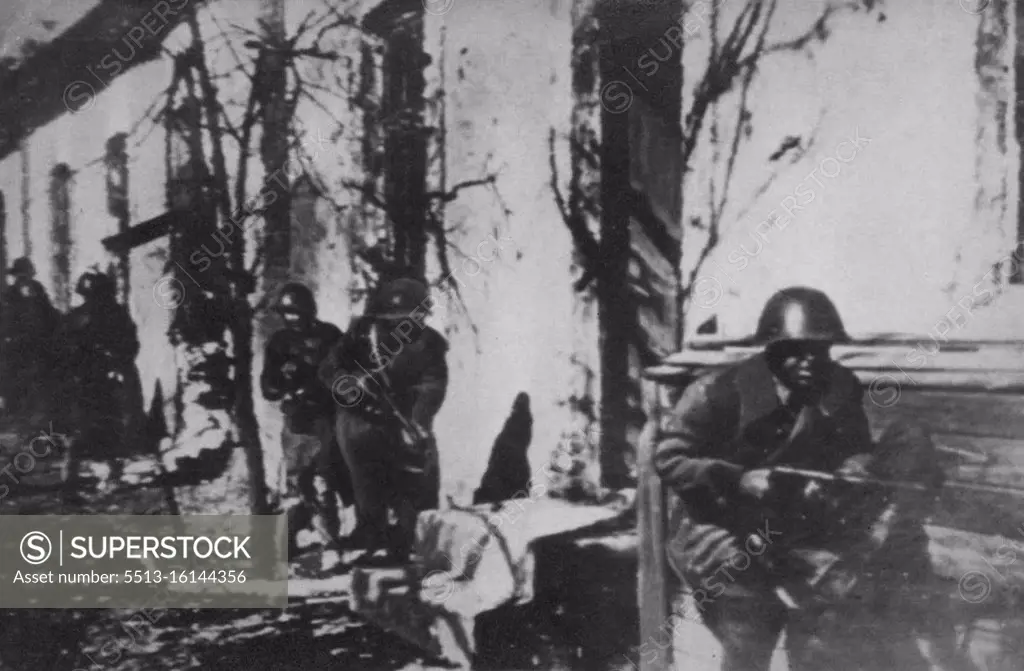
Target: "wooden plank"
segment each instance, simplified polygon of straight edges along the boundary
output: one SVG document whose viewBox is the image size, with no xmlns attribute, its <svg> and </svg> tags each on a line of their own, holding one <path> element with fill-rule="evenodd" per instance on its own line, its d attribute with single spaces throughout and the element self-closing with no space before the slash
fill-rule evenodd
<svg viewBox="0 0 1024 671">
<path fill-rule="evenodd" d="M 1024 372 L 1024 346 L 1019 343 L 989 344 L 941 349 L 937 353 L 933 342 L 929 340 L 922 345 L 908 344 L 866 345 L 862 344 L 836 345 L 832 348 L 833 357 L 841 363 L 857 370 L 898 372 L 907 377 L 914 377 L 915 373 L 927 371 L 959 371 Z M 662 363 L 666 366 L 723 365 L 744 359 L 761 351 L 762 347 L 742 347 L 727 346 L 716 349 L 687 349 L 668 356 Z"/>
<path fill-rule="evenodd" d="M 893 333 L 860 333 L 851 335 L 852 341 L 844 346 L 865 347 L 891 347 L 899 345 L 915 347 L 923 346 L 933 350 L 935 341 L 931 334 Z M 753 336 L 725 339 L 718 335 L 692 335 L 687 344 L 688 350 L 718 350 L 743 347 L 754 349 Z M 1005 340 L 983 339 L 960 339 L 952 338 L 944 340 L 939 338 L 941 348 L 946 351 L 973 351 L 983 347 L 1003 347 L 1019 349 L 1024 346 L 1024 340 L 1018 339 Z"/>
<path fill-rule="evenodd" d="M 117 234 L 103 238 L 101 242 L 107 250 L 113 253 L 123 253 L 148 243 L 170 233 L 174 228 L 182 225 L 185 220 L 185 216 L 182 212 L 168 211 Z"/>
<path fill-rule="evenodd" d="M 974 483 L 983 483 L 1024 489 L 1024 438 L 1016 439 L 983 437 L 966 435 L 936 433 L 931 436 L 934 443 L 944 456 L 947 465 L 946 472 L 959 481 Z"/>
<path fill-rule="evenodd" d="M 663 255 L 636 219 L 630 218 L 630 236 L 632 255 L 630 264 L 632 269 L 631 286 L 634 290 L 639 323 L 649 342 L 648 346 L 652 352 L 668 353 L 676 346 L 675 331 L 675 278 L 672 265 Z M 647 292 L 649 296 L 642 296 L 642 292 Z"/>
<path fill-rule="evenodd" d="M 666 543 L 666 501 L 659 478 L 653 467 L 653 455 L 660 424 L 660 417 L 657 388 L 651 382 L 644 382 L 644 397 L 649 420 L 639 442 L 637 459 L 638 479 L 637 504 L 637 520 L 639 540 L 638 553 L 638 595 L 640 622 L 640 671 L 669 671 L 672 667 L 672 647 L 656 644 L 663 637 L 666 624 L 670 621 L 671 597 L 667 579 L 664 550 Z"/>
<path fill-rule="evenodd" d="M 1009 535 L 997 535 L 954 529 L 936 524 L 925 526 L 930 540 L 929 551 L 933 569 L 938 576 L 952 580 L 961 598 L 968 603 L 979 604 L 983 602 L 993 607 L 1012 605 L 1024 591 L 1024 525 L 1007 529 Z M 1018 515 L 1017 524 L 1022 524 Z"/>
<path fill-rule="evenodd" d="M 912 422 L 924 427 L 932 434 L 958 434 L 989 438 L 1017 439 L 1024 436 L 1024 397 L 953 391 L 919 391 L 914 387 L 901 387 L 898 396 L 876 390 L 869 389 L 865 399 L 865 408 L 874 425 L 885 426 L 896 420 Z"/>
<path fill-rule="evenodd" d="M 911 387 L 920 391 L 948 391 L 955 390 L 961 392 L 1024 396 L 1024 372 L 968 370 L 932 370 L 917 372 L 909 379 L 897 369 L 885 370 L 851 368 L 863 384 L 873 391 L 880 403 L 888 403 L 905 389 Z M 664 365 L 649 367 L 642 372 L 645 378 L 668 384 L 679 384 L 685 382 L 690 376 L 703 374 L 738 362 L 747 357 L 743 354 L 724 364 L 704 365 Z"/>
</svg>

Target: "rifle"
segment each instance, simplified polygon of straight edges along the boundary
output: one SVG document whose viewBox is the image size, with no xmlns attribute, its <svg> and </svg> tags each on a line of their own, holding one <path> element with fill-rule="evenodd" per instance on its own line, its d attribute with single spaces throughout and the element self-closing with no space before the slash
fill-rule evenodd
<svg viewBox="0 0 1024 671">
<path fill-rule="evenodd" d="M 898 489 L 925 492 L 932 491 L 930 487 L 919 483 L 899 480 L 887 480 L 870 477 L 841 475 L 817 471 L 780 466 L 771 469 L 778 473 L 797 476 L 812 480 L 843 483 L 872 485 L 890 489 Z M 947 481 L 942 486 L 965 491 L 999 494 L 1003 494 L 1019 497 L 1024 497 L 1024 488 L 989 485 L 956 481 Z"/>
<path fill-rule="evenodd" d="M 358 386 L 375 401 L 384 414 L 394 420 L 400 425 L 408 443 L 407 459 L 403 465 L 403 469 L 410 473 L 421 474 L 426 471 L 425 454 L 423 447 L 430 439 L 429 435 L 422 427 L 405 415 L 399 408 L 389 389 L 379 382 L 375 381 L 377 389 L 376 393 L 369 389 L 367 382 L 373 376 L 367 375 L 358 377 Z"/>
</svg>

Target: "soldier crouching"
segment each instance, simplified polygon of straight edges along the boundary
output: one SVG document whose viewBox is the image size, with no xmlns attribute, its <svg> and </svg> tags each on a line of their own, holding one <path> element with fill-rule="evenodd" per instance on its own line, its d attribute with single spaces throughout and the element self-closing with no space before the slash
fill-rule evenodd
<svg viewBox="0 0 1024 671">
<path fill-rule="evenodd" d="M 263 371 L 260 378 L 262 394 L 269 401 L 282 401 L 282 409 L 291 435 L 283 446 L 289 490 L 299 493 L 299 503 L 288 511 L 289 539 L 289 556 L 293 558 L 298 554 L 297 535 L 299 530 L 312 526 L 320 536 L 325 548 L 337 550 L 340 530 L 340 515 L 336 495 L 348 506 L 351 502 L 351 484 L 333 436 L 334 404 L 329 390 L 320 384 L 315 372 L 329 350 L 343 335 L 337 327 L 317 319 L 317 306 L 311 291 L 301 284 L 291 283 L 282 288 L 275 308 L 285 322 L 285 328 L 274 334 L 267 346 Z"/>
<path fill-rule="evenodd" d="M 320 381 L 330 386 L 338 407 L 336 422 L 336 436 L 351 475 L 356 503 L 357 526 L 353 543 L 366 549 L 355 565 L 382 565 L 406 562 L 411 546 L 419 511 L 438 508 L 440 483 L 436 443 L 432 431 L 433 420 L 444 401 L 448 379 L 446 339 L 423 322 L 429 313 L 429 294 L 423 282 L 401 278 L 384 285 L 370 301 L 365 316 L 357 319 L 320 368 Z M 397 529 L 389 528 L 389 511 L 397 518 Z"/>
<path fill-rule="evenodd" d="M 813 650 L 817 622 L 790 599 L 783 586 L 813 581 L 814 565 L 798 562 L 784 548 L 825 546 L 841 532 L 840 511 L 823 506 L 806 506 L 809 487 L 781 487 L 772 470 L 778 467 L 832 473 L 865 473 L 875 451 L 863 405 L 863 389 L 855 374 L 830 359 L 831 344 L 849 340 L 837 310 L 825 293 L 799 286 L 775 293 L 761 314 L 755 340 L 766 347 L 762 353 L 694 382 L 687 388 L 669 416 L 653 460 L 661 479 L 678 494 L 679 504 L 672 517 L 667 558 L 680 579 L 691 589 L 702 620 L 723 646 L 722 671 L 767 671 L 782 630 L 787 629 L 787 652 L 792 670 L 815 669 L 851 660 L 821 660 L 821 650 Z M 900 561 L 920 572 L 922 546 L 905 547 Z"/>
</svg>

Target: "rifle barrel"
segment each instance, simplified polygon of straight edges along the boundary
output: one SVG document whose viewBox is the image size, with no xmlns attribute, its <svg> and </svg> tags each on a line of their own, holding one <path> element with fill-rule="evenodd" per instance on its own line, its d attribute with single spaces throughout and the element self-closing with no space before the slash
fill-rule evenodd
<svg viewBox="0 0 1024 671">
<path fill-rule="evenodd" d="M 776 467 L 772 470 L 782 473 L 794 475 L 817 480 L 847 482 L 855 484 L 871 484 L 898 489 L 908 489 L 918 491 L 929 491 L 928 487 L 919 483 L 895 480 L 885 480 L 852 476 L 844 476 L 824 472 L 786 467 Z M 982 484 L 957 481 L 948 481 L 943 484 L 944 487 L 965 491 L 1007 495 L 1024 498 L 1024 488 Z"/>
</svg>

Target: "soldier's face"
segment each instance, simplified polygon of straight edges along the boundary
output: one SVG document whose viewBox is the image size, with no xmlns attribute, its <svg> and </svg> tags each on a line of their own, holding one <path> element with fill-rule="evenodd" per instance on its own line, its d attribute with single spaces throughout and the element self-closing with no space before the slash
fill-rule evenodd
<svg viewBox="0 0 1024 671">
<path fill-rule="evenodd" d="M 292 312 L 285 312 L 281 314 L 286 328 L 293 330 L 301 330 L 305 325 L 306 320 L 302 315 Z"/>
<path fill-rule="evenodd" d="M 377 323 L 379 330 L 379 336 L 386 334 L 390 337 L 394 338 L 396 342 L 402 342 L 409 344 L 419 341 L 423 334 L 423 329 L 416 320 L 408 317 L 393 317 L 395 318 L 381 319 Z"/>
<path fill-rule="evenodd" d="M 821 392 L 827 385 L 831 359 L 830 350 L 832 344 L 825 342 L 784 342 L 770 348 L 768 352 L 769 365 L 782 384 L 792 390 L 799 392 Z"/>
</svg>

